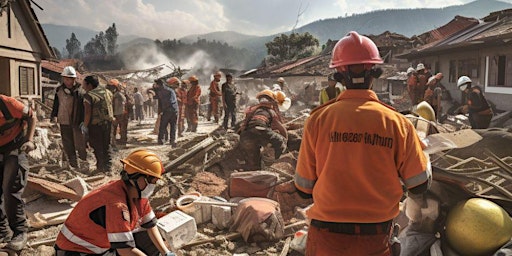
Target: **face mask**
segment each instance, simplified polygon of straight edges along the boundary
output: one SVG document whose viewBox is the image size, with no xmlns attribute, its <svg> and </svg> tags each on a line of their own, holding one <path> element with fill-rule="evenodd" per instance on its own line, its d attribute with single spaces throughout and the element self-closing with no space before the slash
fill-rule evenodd
<svg viewBox="0 0 512 256">
<path fill-rule="evenodd" d="M 153 193 L 156 186 L 155 184 L 148 183 L 145 189 L 140 192 L 141 196 L 141 198 L 149 198 Z"/>
<path fill-rule="evenodd" d="M 465 91 L 467 87 L 467 84 L 463 84 L 465 85 L 462 85 L 458 88 L 462 91 Z"/>
</svg>

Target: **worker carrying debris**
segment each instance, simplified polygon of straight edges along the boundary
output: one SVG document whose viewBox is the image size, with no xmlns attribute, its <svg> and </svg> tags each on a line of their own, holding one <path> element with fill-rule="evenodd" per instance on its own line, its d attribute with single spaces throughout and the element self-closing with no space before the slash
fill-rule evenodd
<svg viewBox="0 0 512 256">
<path fill-rule="evenodd" d="M 265 147 L 270 143 L 274 151 L 274 156 L 277 160 L 286 149 L 287 131 L 282 123 L 275 94 L 272 90 L 266 89 L 257 94 L 256 97 L 259 102 L 258 104 L 250 107 L 246 110 L 246 116 L 240 128 L 240 138 L 239 147 L 243 152 L 245 163 L 244 170 L 261 170 L 261 155 L 260 151 L 261 147 Z"/>
<path fill-rule="evenodd" d="M 394 225 L 392 220 L 399 214 L 399 203 L 403 195 L 402 182 L 408 190 L 410 198 L 423 194 L 429 187 L 431 175 L 427 168 L 428 160 L 422 149 L 422 144 L 411 122 L 395 110 L 379 101 L 375 92 L 371 90 L 373 81 L 382 74 L 382 70 L 374 65 L 383 63 L 375 43 L 367 37 L 352 31 L 338 42 L 333 50 L 330 68 L 335 68 L 337 72 L 335 76 L 339 82 L 342 76 L 347 90 L 336 99 L 313 110 L 305 125 L 295 176 L 295 185 L 303 197 L 313 198 L 314 203 L 306 215 L 312 220 L 308 232 L 306 255 L 392 255 L 391 248 L 390 232 Z"/>
<path fill-rule="evenodd" d="M 435 114 L 435 116 L 440 117 L 440 112 L 442 111 L 441 107 L 442 91 L 442 87 L 440 83 L 443 77 L 444 77 L 442 73 L 437 73 L 436 75 L 432 76 L 428 79 L 427 86 L 426 91 L 425 89 L 423 100 L 430 104 L 430 105 L 433 109 Z"/>
<path fill-rule="evenodd" d="M 157 181 L 162 178 L 163 165 L 159 157 L 154 153 L 144 149 L 140 149 L 133 152 L 120 161 L 124 164 L 120 180 L 113 181 L 91 192 L 82 198 L 71 212 L 58 235 L 55 246 L 57 256 L 83 255 L 79 253 L 90 255 L 156 255 L 159 251 L 162 255 L 175 256 L 167 248 L 156 225 L 157 221 L 148 199 L 152 195 Z M 148 232 L 140 232 L 144 229 Z"/>
<path fill-rule="evenodd" d="M 491 120 L 493 116 L 493 112 L 487 100 L 486 99 L 482 90 L 479 86 L 472 86 L 472 81 L 469 77 L 465 76 L 461 76 L 458 80 L 457 84 L 459 89 L 465 94 L 464 97 L 466 101 L 462 108 L 462 113 L 469 113 L 469 119 L 472 129 L 485 129 L 489 127 Z"/>
<path fill-rule="evenodd" d="M 25 154 L 35 149 L 36 145 L 32 142 L 35 131 L 35 127 L 37 119 L 30 107 L 11 97 L 0 94 L 0 169 L 0 182 L 1 186 L 0 195 L 0 243 L 8 243 L 6 247 L 16 251 L 22 250 L 26 244 L 28 227 L 25 212 L 25 204 L 21 196 L 27 183 L 27 177 L 29 169 L 29 163 Z"/>
</svg>

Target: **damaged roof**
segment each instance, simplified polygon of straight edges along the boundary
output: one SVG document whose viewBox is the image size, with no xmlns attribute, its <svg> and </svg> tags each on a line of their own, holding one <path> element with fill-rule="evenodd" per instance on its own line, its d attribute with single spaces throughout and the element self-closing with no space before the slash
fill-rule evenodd
<svg viewBox="0 0 512 256">
<path fill-rule="evenodd" d="M 468 49 L 480 47 L 485 44 L 486 46 L 497 45 L 502 45 L 512 40 L 512 9 L 508 9 L 492 13 L 477 23 L 470 20 L 469 19 L 466 27 L 462 26 L 462 29 L 454 33 L 449 34 L 444 38 L 414 49 L 409 53 L 401 55 L 402 58 L 412 58 L 425 56 L 434 52 L 451 51 L 449 50 L 464 48 Z M 453 25 L 452 32 L 456 30 L 456 25 Z M 448 24 L 442 27 L 446 27 Z"/>
</svg>

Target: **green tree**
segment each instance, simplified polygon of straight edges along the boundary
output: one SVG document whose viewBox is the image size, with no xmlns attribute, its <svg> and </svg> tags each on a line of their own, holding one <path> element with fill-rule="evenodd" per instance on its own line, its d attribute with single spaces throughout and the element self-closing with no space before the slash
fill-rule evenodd
<svg viewBox="0 0 512 256">
<path fill-rule="evenodd" d="M 107 55 L 107 40 L 104 32 L 101 32 L 98 34 L 87 43 L 84 47 L 84 54 L 87 56 L 102 56 Z"/>
<path fill-rule="evenodd" d="M 293 60 L 310 56 L 313 54 L 319 45 L 319 41 L 309 33 L 307 32 L 303 34 L 295 33 L 291 33 L 290 35 L 282 34 L 279 36 L 274 38 L 274 40 L 265 44 L 267 48 L 267 53 L 272 56 L 276 62 L 280 62 L 289 60 Z"/>
<path fill-rule="evenodd" d="M 66 49 L 68 53 L 68 58 L 80 58 L 81 52 L 81 44 L 79 40 L 77 39 L 75 34 L 73 33 L 72 32 L 70 39 L 66 39 Z"/>
<path fill-rule="evenodd" d="M 105 31 L 106 47 L 107 53 L 110 55 L 114 55 L 117 49 L 117 40 L 119 35 L 117 31 L 115 23 L 114 23 Z"/>
</svg>

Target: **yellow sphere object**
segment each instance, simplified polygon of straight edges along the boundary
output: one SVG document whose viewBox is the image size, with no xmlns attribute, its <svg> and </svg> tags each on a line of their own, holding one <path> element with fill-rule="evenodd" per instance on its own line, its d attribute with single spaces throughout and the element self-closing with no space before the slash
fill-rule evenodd
<svg viewBox="0 0 512 256">
<path fill-rule="evenodd" d="M 503 245 L 512 239 L 512 220 L 506 211 L 498 205 L 491 201 L 481 198 L 473 198 L 459 203 L 451 209 L 447 217 L 446 224 L 446 237 L 452 248 L 462 255 L 491 255 Z"/>
<path fill-rule="evenodd" d="M 431 121 L 436 121 L 435 113 L 433 109 L 430 104 L 425 101 L 421 101 L 417 106 L 414 112 L 425 119 Z"/>
</svg>

